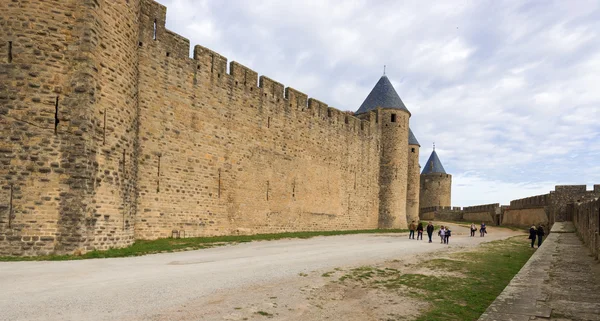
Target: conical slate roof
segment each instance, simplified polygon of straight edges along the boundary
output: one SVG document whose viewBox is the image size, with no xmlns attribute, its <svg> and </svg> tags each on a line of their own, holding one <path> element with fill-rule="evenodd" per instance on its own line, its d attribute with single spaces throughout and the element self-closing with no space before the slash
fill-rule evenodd
<svg viewBox="0 0 600 321">
<path fill-rule="evenodd" d="M 411 145 L 416 145 L 420 146 L 419 142 L 418 141 L 409 126 L 409 131 L 408 144 Z"/>
<path fill-rule="evenodd" d="M 379 80 L 367 97 L 355 114 L 359 114 L 374 110 L 378 107 L 385 108 L 392 108 L 406 111 L 410 113 L 400 98 L 387 77 L 384 74 Z"/>
<path fill-rule="evenodd" d="M 425 174 L 438 173 L 446 174 L 441 162 L 438 157 L 436 152 L 433 150 L 421 174 Z"/>
</svg>

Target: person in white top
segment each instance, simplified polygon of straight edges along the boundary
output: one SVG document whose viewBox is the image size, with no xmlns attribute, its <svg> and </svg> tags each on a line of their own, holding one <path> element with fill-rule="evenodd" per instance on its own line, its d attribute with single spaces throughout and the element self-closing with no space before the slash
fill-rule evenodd
<svg viewBox="0 0 600 321">
<path fill-rule="evenodd" d="M 444 226 L 441 226 L 440 231 L 439 230 L 438 234 L 441 238 L 441 242 L 439 243 L 444 243 L 445 239 L 445 233 L 446 231 Z"/>
</svg>

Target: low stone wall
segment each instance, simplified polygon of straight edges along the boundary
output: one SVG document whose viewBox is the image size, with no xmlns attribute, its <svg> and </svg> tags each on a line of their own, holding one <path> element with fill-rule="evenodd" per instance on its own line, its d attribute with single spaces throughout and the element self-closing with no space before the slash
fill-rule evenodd
<svg viewBox="0 0 600 321">
<path fill-rule="evenodd" d="M 600 254 L 600 199 L 595 199 L 595 200 L 574 204 L 572 208 L 573 222 L 580 236 L 585 244 L 591 251 L 594 256 L 598 259 Z"/>
<path fill-rule="evenodd" d="M 502 225 L 524 226 L 528 226 L 540 224 L 548 225 L 549 222 L 547 212 L 545 207 L 539 207 L 535 208 L 531 208 L 515 209 L 509 208 L 504 211 Z"/>
<path fill-rule="evenodd" d="M 597 273 L 598 262 L 589 256 L 589 251 L 575 233 L 576 229 L 572 222 L 556 222 L 553 226 L 549 235 L 503 291 L 480 317 L 478 321 L 488 321 L 555 320 L 600 320 L 600 273 Z M 526 242 L 522 246 L 528 246 Z"/>
<path fill-rule="evenodd" d="M 489 211 L 485 211 L 487 212 L 478 212 L 464 213 L 463 216 L 463 220 L 466 221 L 475 222 L 479 222 L 494 223 L 494 220 L 492 216 Z"/>
</svg>

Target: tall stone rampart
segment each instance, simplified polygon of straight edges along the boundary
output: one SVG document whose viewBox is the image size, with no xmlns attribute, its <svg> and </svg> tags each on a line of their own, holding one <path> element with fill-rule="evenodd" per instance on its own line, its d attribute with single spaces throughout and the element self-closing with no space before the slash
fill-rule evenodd
<svg viewBox="0 0 600 321">
<path fill-rule="evenodd" d="M 195 46 L 191 58 L 189 40 L 165 28 L 166 8 L 151 0 L 110 1 L 106 0 L 84 0 L 59 2 L 32 1 L 2 2 L 0 11 L 0 116 L 2 136 L 0 143 L 0 255 L 30 255 L 80 252 L 126 246 L 138 239 L 151 239 L 173 235 L 200 236 L 318 230 L 362 229 L 406 226 L 409 112 L 380 109 L 356 117 L 260 74 L 205 47 Z"/>
<path fill-rule="evenodd" d="M 0 187 L 0 254 L 28 255 L 55 252 L 63 253 L 130 244 L 133 240 L 133 229 L 124 229 L 125 213 L 135 213 L 135 162 L 129 160 L 135 157 L 136 125 L 136 50 L 138 2 L 84 1 L 5 1 L 0 4 L 0 105 Z M 133 177 L 125 178 L 120 171 L 127 172 Z M 121 155 L 129 159 L 123 164 Z"/>
<path fill-rule="evenodd" d="M 195 46 L 193 58 L 188 58 L 188 41 L 164 30 L 165 7 L 149 1 L 143 10 L 140 52 L 140 120 L 139 209 L 136 224 L 136 234 L 140 239 L 170 236 L 173 229 L 184 230 L 188 236 L 309 230 L 376 228 L 378 217 L 379 130 L 375 117 L 364 121 L 333 108 L 296 90 L 283 85 L 236 62 L 231 62 L 227 72 L 227 58 L 202 46 Z M 157 33 L 153 31 L 155 20 Z"/>
</svg>

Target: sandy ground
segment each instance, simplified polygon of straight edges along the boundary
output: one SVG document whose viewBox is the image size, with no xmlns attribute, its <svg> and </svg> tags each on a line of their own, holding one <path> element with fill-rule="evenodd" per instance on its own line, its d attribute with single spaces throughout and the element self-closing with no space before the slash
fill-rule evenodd
<svg viewBox="0 0 600 321">
<path fill-rule="evenodd" d="M 483 242 L 501 239 L 520 234 L 507 229 L 489 227 L 486 238 L 469 237 L 467 228 L 454 226 L 450 246 L 440 244 L 437 236 L 431 244 L 426 241 L 409 240 L 407 234 L 372 234 L 337 236 L 254 242 L 194 251 L 151 255 L 131 258 L 54 262 L 12 262 L 0 263 L 0 320 L 267 320 L 385 320 L 408 319 L 428 304 L 373 289 L 343 286 L 332 281 L 353 267 L 381 264 L 385 262 L 395 264 L 397 268 L 414 268 L 420 260 L 472 248 Z"/>
</svg>

